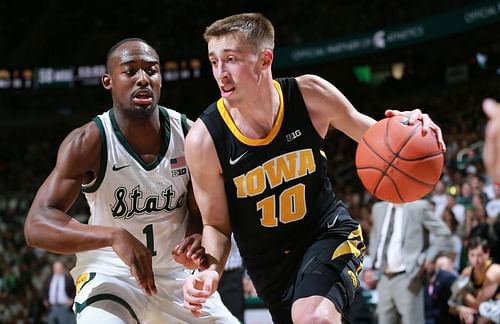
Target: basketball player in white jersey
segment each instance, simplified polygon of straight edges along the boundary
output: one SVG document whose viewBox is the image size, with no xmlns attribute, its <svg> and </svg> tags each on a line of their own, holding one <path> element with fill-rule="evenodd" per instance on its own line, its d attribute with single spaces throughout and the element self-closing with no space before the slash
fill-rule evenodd
<svg viewBox="0 0 500 324">
<path fill-rule="evenodd" d="M 28 214 L 25 225 L 25 235 L 28 245 L 61 254 L 77 254 L 77 263 L 71 274 L 76 279 L 77 291 L 74 307 L 78 323 L 198 323 L 183 306 L 182 286 L 184 279 L 192 275 L 186 268 L 195 269 L 202 267 L 205 259 L 204 250 L 201 246 L 201 223 L 191 191 L 189 174 L 184 159 L 184 137 L 189 127 L 184 115 L 158 105 L 161 87 L 161 78 L 159 57 L 155 50 L 141 39 L 124 39 L 111 48 L 107 57 L 107 72 L 102 78 L 103 87 L 111 91 L 114 107 L 68 135 L 59 148 L 56 166 L 38 191 Z M 208 299 L 199 323 L 238 323 L 217 296 Z M 70 217 L 67 213 L 82 189 L 92 212 L 88 224 L 82 224 Z"/>
</svg>

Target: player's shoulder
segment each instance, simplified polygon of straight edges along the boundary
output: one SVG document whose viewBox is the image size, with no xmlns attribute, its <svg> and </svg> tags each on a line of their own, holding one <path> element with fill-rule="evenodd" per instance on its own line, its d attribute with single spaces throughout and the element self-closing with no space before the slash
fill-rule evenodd
<svg viewBox="0 0 500 324">
<path fill-rule="evenodd" d="M 100 158 L 102 143 L 100 131 L 96 123 L 92 121 L 71 131 L 65 138 L 61 144 L 58 151 L 57 165 L 61 170 L 65 169 L 72 173 L 76 173 L 87 170 L 95 166 Z"/>
<path fill-rule="evenodd" d="M 207 128 L 204 122 L 199 118 L 192 124 L 192 125 L 186 138 L 186 145 L 198 146 L 202 147 L 207 144 L 212 142 L 211 137 Z"/>
<path fill-rule="evenodd" d="M 162 106 L 158 106 L 161 115 L 163 115 L 165 119 L 169 120 L 170 123 L 182 128 L 183 133 L 185 138 L 193 123 L 186 115 L 177 110 L 170 108 L 169 108 Z"/>
<path fill-rule="evenodd" d="M 100 150 L 102 140 L 99 128 L 97 124 L 93 122 L 89 122 L 82 126 L 74 129 L 66 136 L 62 143 L 60 147 L 60 152 L 66 151 L 68 153 L 84 156 L 89 153 L 95 150 Z"/>
<path fill-rule="evenodd" d="M 98 125 L 93 121 L 92 121 L 72 130 L 66 137 L 63 143 L 73 143 L 81 145 L 89 145 L 96 142 L 98 139 L 100 143 L 100 133 Z"/>
<path fill-rule="evenodd" d="M 306 74 L 295 77 L 295 79 L 301 90 L 312 90 L 316 89 L 324 83 L 327 82 L 326 80 L 317 75 L 311 74 Z"/>
</svg>

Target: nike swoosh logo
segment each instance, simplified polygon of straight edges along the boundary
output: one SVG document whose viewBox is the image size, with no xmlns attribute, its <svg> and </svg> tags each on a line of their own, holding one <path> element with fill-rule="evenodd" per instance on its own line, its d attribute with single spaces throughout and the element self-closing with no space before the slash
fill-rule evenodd
<svg viewBox="0 0 500 324">
<path fill-rule="evenodd" d="M 117 171 L 130 166 L 131 165 L 126 165 L 118 167 L 115 165 L 117 164 L 113 165 L 112 170 L 113 171 Z"/>
<path fill-rule="evenodd" d="M 334 227 L 335 224 L 338 218 L 338 214 L 332 221 L 333 222 L 327 223 L 327 228 L 330 229 L 333 227 Z"/>
<path fill-rule="evenodd" d="M 245 152 L 233 160 L 231 157 L 229 160 L 229 164 L 232 165 L 236 164 L 236 163 L 248 153 L 248 151 L 245 151 Z"/>
</svg>

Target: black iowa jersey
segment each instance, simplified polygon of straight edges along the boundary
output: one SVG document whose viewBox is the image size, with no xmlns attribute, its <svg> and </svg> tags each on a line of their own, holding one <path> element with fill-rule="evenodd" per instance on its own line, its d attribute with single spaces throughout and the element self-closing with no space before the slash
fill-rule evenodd
<svg viewBox="0 0 500 324">
<path fill-rule="evenodd" d="M 208 107 L 200 117 L 206 126 L 213 139 L 223 172 L 232 228 L 246 267 L 252 277 L 262 275 L 270 279 L 265 281 L 270 284 L 275 284 L 295 269 L 284 269 L 286 264 L 291 265 L 301 261 L 293 260 L 291 251 L 299 250 L 319 235 L 319 230 L 336 205 L 335 197 L 326 173 L 326 159 L 320 149 L 323 141 L 312 124 L 297 83 L 294 78 L 274 80 L 274 84 L 280 96 L 280 105 L 276 121 L 268 136 L 262 139 L 250 139 L 241 134 L 226 110 L 222 98 Z M 262 280 L 253 280 L 257 290 L 261 292 L 267 290 L 267 284 L 262 284 Z M 296 253 L 298 259 L 305 250 Z"/>
</svg>

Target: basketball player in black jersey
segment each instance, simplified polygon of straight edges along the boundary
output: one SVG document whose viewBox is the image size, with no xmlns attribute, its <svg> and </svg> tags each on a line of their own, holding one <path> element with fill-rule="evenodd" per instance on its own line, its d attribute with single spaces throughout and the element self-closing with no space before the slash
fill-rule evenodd
<svg viewBox="0 0 500 324">
<path fill-rule="evenodd" d="M 272 24 L 260 14 L 239 14 L 217 21 L 207 28 L 204 37 L 208 44 L 208 55 L 222 98 L 207 108 L 193 126 L 186 140 L 186 158 L 191 170 L 194 191 L 204 221 L 203 242 L 209 261 L 209 269 L 199 273 L 184 284 L 185 306 L 195 315 L 199 315 L 205 299 L 216 290 L 230 247 L 230 233 L 233 231 L 246 267 L 259 295 L 268 306 L 275 323 L 341 323 L 341 314 L 349 307 L 359 284 L 358 273 L 362 266 L 362 256 L 365 249 L 359 224 L 352 220 L 341 201 L 336 200 L 326 173 L 326 158 L 322 155 L 321 147 L 329 127 L 335 127 L 356 141 L 360 140 L 365 130 L 375 123 L 373 119 L 357 111 L 334 85 L 317 76 L 311 75 L 273 80 L 271 66 L 273 61 L 274 33 Z M 441 147 L 445 149 L 440 129 L 420 110 L 402 112 L 391 110 L 386 112 L 387 116 L 406 115 L 411 123 L 422 122 L 424 132 L 436 131 Z"/>
</svg>

